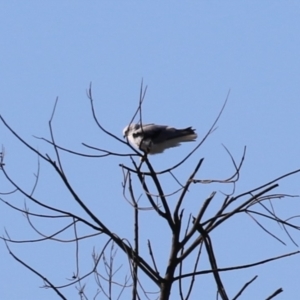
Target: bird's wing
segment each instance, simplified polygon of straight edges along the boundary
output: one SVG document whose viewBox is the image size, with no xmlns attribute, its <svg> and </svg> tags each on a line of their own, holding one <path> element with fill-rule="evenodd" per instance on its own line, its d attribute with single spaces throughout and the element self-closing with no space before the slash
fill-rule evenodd
<svg viewBox="0 0 300 300">
<path fill-rule="evenodd" d="M 186 139 L 183 137 L 188 137 L 187 140 L 194 139 L 197 137 L 195 130 L 190 127 L 183 129 L 178 129 L 164 125 L 146 124 L 141 127 L 133 132 L 133 137 L 136 138 L 141 138 L 144 140 L 148 140 L 150 139 L 153 143 L 157 143 L 164 142 L 169 140 L 181 138 L 182 137 L 184 141 Z"/>
<path fill-rule="evenodd" d="M 130 139 L 139 149 L 151 154 L 162 153 L 165 149 L 179 146 L 181 142 L 185 142 L 194 141 L 197 137 L 195 130 L 190 127 L 183 129 L 178 129 L 164 125 L 157 125 L 153 124 L 145 124 L 137 128 L 131 132 Z"/>
<path fill-rule="evenodd" d="M 140 126 L 139 129 L 135 130 L 132 134 L 134 138 L 141 138 L 144 140 L 152 140 L 153 142 L 156 141 L 167 127 L 168 126 L 160 125 L 156 125 L 152 123 L 150 124 L 143 124 L 141 128 Z"/>
</svg>

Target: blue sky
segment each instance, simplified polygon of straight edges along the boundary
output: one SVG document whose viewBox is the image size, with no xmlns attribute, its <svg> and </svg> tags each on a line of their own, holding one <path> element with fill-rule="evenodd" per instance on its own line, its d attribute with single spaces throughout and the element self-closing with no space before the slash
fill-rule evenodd
<svg viewBox="0 0 300 300">
<path fill-rule="evenodd" d="M 1 54 L 0 113 L 20 135 L 43 153 L 53 154 L 52 149 L 32 135 L 49 138 L 48 123 L 56 96 L 59 100 L 53 124 L 57 143 L 72 149 L 94 153 L 80 146 L 82 142 L 98 147 L 126 153 L 128 149 L 105 136 L 93 122 L 86 90 L 91 82 L 97 116 L 104 127 L 121 137 L 123 128 L 130 120 L 137 106 L 141 79 L 148 88 L 143 113 L 143 121 L 180 127 L 193 126 L 201 138 L 206 133 L 219 112 L 230 88 L 230 97 L 217 129 L 186 165 L 178 175 L 182 180 L 186 178 L 199 158 L 206 158 L 199 177 L 204 178 L 222 178 L 231 174 L 233 168 L 222 144 L 226 146 L 237 159 L 242 156 L 243 147 L 247 145 L 247 154 L 237 191 L 245 191 L 288 172 L 299 168 L 300 141 L 299 137 L 300 89 L 300 5 L 298 1 L 191 1 L 183 3 L 165 2 L 136 2 L 80 1 L 68 2 L 8 1 L 1 4 L 0 17 Z M 132 237 L 132 210 L 122 196 L 120 163 L 131 165 L 126 158 L 84 159 L 64 154 L 62 160 L 69 178 L 89 207 L 121 236 Z M 213 237 L 221 266 L 246 263 L 298 250 L 279 227 L 272 227 L 288 245 L 283 246 L 259 230 L 250 218 L 235 218 Z M 299 255 L 269 265 L 223 277 L 232 297 L 240 286 L 256 274 L 260 277 L 249 290 L 246 299 L 262 299 L 281 286 L 285 293 L 277 299 L 294 299 L 300 292 L 298 281 Z M 1 258 L 1 290 L 4 299 L 54 299 L 52 291 L 40 289 L 41 281 L 11 258 L 4 245 L 0 245 Z M 59 267 L 58 282 L 63 282 L 73 271 L 73 261 L 64 260 L 74 249 L 48 242 L 43 244 L 14 245 L 13 250 L 21 257 L 46 274 L 49 279 L 56 279 Z M 1 125 L 0 141 L 6 148 L 6 170 L 26 189 L 31 190 L 37 168 L 37 157 L 27 150 Z M 41 179 L 35 194 L 47 203 L 82 214 L 50 168 L 41 163 Z M 22 216 L 1 205 L 0 225 L 8 230 L 12 237 L 21 239 L 35 237 Z M 160 170 L 174 164 L 192 149 L 192 145 L 185 145 L 161 155 L 150 157 L 154 167 Z M 186 207 L 187 212 L 194 211 L 212 190 L 229 192 L 229 186 L 193 186 Z M 149 212 L 144 212 L 146 220 L 142 225 L 145 242 L 165 225 Z M 284 217 L 296 214 L 300 211 L 299 198 L 275 201 Z M 300 195 L 299 175 L 282 181 L 277 191 Z M 211 280 L 204 277 L 197 293 L 206 293 L 203 299 L 213 299 L 215 290 Z M 156 243 L 156 250 L 162 262 L 165 257 L 166 237 L 162 234 Z M 82 249 L 88 260 L 87 267 L 91 266 L 90 254 L 94 245 L 100 245 L 101 239 L 95 240 Z M 21 207 L 25 199 L 20 195 L 14 195 L 8 200 Z M 49 233 L 53 225 L 37 220 L 36 224 Z M 11 188 L 1 175 L 1 192 Z M 163 178 L 167 190 L 172 191 L 175 183 Z M 67 296 L 74 297 L 77 291 L 71 290 Z M 295 233 L 294 238 L 300 244 L 300 238 Z M 37 208 L 30 204 L 33 211 Z M 142 200 L 147 205 L 145 196 Z"/>
</svg>

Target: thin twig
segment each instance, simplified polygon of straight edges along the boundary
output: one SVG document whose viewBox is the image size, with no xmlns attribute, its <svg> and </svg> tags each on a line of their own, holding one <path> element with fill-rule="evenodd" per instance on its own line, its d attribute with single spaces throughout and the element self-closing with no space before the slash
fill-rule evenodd
<svg viewBox="0 0 300 300">
<path fill-rule="evenodd" d="M 254 282 L 258 276 L 257 275 L 255 276 L 249 281 L 244 284 L 244 285 L 232 300 L 237 300 L 238 298 L 245 290 L 252 282 Z"/>
<path fill-rule="evenodd" d="M 5 244 L 7 248 L 10 255 L 17 261 L 28 269 L 39 277 L 51 287 L 57 294 L 61 299 L 63 299 L 68 300 L 63 295 L 58 289 L 58 288 L 53 285 L 49 280 L 37 271 L 28 265 L 16 256 L 10 249 L 7 243 L 5 241 Z"/>
<path fill-rule="evenodd" d="M 283 292 L 283 290 L 284 289 L 280 288 L 276 290 L 273 294 L 266 298 L 266 300 L 270 300 L 274 298 L 279 294 Z"/>
</svg>

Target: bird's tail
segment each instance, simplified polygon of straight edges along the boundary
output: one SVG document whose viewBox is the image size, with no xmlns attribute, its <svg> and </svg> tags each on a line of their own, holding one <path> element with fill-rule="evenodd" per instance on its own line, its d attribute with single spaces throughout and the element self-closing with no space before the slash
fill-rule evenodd
<svg viewBox="0 0 300 300">
<path fill-rule="evenodd" d="M 171 139 L 177 139 L 181 142 L 195 141 L 196 137 L 197 139 L 197 134 L 195 133 L 195 129 L 192 129 L 192 127 L 188 127 L 184 129 L 177 129 L 174 133 L 172 137 L 171 135 Z"/>
</svg>

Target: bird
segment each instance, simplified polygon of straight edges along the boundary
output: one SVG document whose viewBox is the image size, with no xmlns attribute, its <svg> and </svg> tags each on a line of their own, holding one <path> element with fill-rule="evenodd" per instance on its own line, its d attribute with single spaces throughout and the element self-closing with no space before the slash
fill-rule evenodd
<svg viewBox="0 0 300 300">
<path fill-rule="evenodd" d="M 165 125 L 157 125 L 153 123 L 150 124 L 131 124 L 127 126 L 123 129 L 123 137 L 128 139 L 131 144 L 146 154 L 156 154 L 163 153 L 166 149 L 179 146 L 183 142 L 196 141 L 197 135 L 192 127 L 188 127 L 183 129 L 178 129 Z"/>
</svg>

